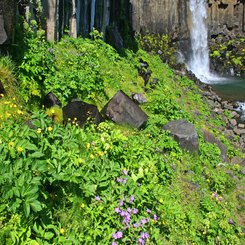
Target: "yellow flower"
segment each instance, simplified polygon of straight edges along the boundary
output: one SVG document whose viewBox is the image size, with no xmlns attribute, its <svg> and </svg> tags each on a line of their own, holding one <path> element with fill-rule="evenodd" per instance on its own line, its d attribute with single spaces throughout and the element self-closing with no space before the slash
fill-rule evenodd
<svg viewBox="0 0 245 245">
<path fill-rule="evenodd" d="M 77 160 L 79 164 L 85 163 L 83 162 L 85 161 L 81 158 L 78 158 L 78 160 Z"/>
<path fill-rule="evenodd" d="M 15 143 L 11 141 L 12 142 L 9 142 L 8 146 L 10 147 L 14 147 Z"/>
<path fill-rule="evenodd" d="M 99 157 L 102 157 L 103 155 L 104 154 L 100 151 L 97 152 L 97 153 Z"/>
<path fill-rule="evenodd" d="M 17 114 L 21 115 L 24 114 L 21 110 L 18 109 L 17 112 Z"/>
<path fill-rule="evenodd" d="M 86 146 L 88 150 L 90 147 L 90 143 L 87 143 Z"/>
<path fill-rule="evenodd" d="M 82 210 L 85 206 L 85 204 L 83 203 L 81 203 L 80 207 Z"/>
<path fill-rule="evenodd" d="M 40 134 L 42 130 L 43 129 L 39 128 L 35 131 L 39 134 Z"/>
<path fill-rule="evenodd" d="M 50 110 L 51 114 L 55 114 L 55 110 L 53 109 Z"/>
<path fill-rule="evenodd" d="M 60 228 L 59 232 L 60 230 L 60 234 L 64 234 L 65 231 L 64 228 Z"/>
<path fill-rule="evenodd" d="M 17 146 L 17 152 L 20 153 L 24 151 L 24 149 L 23 148 L 19 146 L 18 148 Z"/>
<path fill-rule="evenodd" d="M 94 159 L 94 155 L 92 154 L 90 154 L 90 159 Z"/>
<path fill-rule="evenodd" d="M 164 201 L 161 197 L 159 200 L 160 203 L 163 203 Z"/>
<path fill-rule="evenodd" d="M 50 133 L 53 129 L 50 125 L 47 129 Z"/>
</svg>

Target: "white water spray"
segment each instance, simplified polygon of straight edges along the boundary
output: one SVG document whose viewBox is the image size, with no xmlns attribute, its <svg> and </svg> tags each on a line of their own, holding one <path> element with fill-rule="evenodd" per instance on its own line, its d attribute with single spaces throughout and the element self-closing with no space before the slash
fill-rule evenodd
<svg viewBox="0 0 245 245">
<path fill-rule="evenodd" d="M 206 22 L 207 20 L 207 5 L 206 7 L 207 1 L 205 0 L 190 0 L 190 8 L 192 20 L 191 35 L 191 47 L 192 51 L 191 56 L 188 63 L 188 67 L 201 81 L 206 82 L 213 79 L 214 77 L 210 72 L 209 54 L 208 43 L 208 30 Z"/>
</svg>

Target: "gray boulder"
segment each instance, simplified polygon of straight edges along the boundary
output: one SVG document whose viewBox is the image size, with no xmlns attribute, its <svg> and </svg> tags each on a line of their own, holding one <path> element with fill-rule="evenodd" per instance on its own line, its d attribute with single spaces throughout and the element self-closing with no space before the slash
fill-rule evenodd
<svg viewBox="0 0 245 245">
<path fill-rule="evenodd" d="M 179 144 L 181 148 L 190 152 L 191 153 L 198 152 L 199 150 L 199 144 L 198 135 L 196 130 L 193 124 L 190 123 L 185 120 L 181 119 L 182 120 L 175 120 L 168 123 L 164 125 L 162 129 L 170 131 L 170 132 L 173 137 Z"/>
<path fill-rule="evenodd" d="M 139 128 L 144 125 L 147 121 L 147 115 L 142 111 L 140 107 L 131 100 L 124 92 L 120 91 L 118 91 L 113 97 L 104 107 L 101 112 L 104 115 L 109 119 L 119 124 L 123 124 L 126 123 L 133 127 L 138 128 Z"/>
</svg>

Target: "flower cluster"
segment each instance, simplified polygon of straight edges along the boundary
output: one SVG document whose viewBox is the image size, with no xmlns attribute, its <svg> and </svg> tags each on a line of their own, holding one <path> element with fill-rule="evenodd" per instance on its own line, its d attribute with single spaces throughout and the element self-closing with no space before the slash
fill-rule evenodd
<svg viewBox="0 0 245 245">
<path fill-rule="evenodd" d="M 157 222 L 158 216 L 150 209 L 146 207 L 142 207 L 138 208 L 136 204 L 137 200 L 134 195 L 127 196 L 123 196 L 114 210 L 114 212 L 120 217 L 121 223 L 120 230 L 113 233 L 112 237 L 114 240 L 111 245 L 117 245 L 122 237 L 127 237 L 128 233 L 132 232 L 139 235 L 134 236 L 135 241 L 131 241 L 133 242 L 137 241 L 138 245 L 144 245 L 150 236 L 146 231 L 149 226 L 150 222 Z M 123 177 L 116 178 L 116 182 L 127 184 L 127 178 L 129 178 L 127 169 L 123 169 L 122 172 Z"/>
</svg>

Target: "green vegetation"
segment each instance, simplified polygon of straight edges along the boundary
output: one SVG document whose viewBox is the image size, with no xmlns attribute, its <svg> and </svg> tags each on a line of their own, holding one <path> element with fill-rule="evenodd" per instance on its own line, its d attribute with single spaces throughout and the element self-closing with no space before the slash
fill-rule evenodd
<svg viewBox="0 0 245 245">
<path fill-rule="evenodd" d="M 203 128 L 213 132 L 228 148 L 229 156 L 244 156 L 229 143 L 219 130 L 222 120 L 218 118 L 212 119 L 209 108 L 202 99 L 199 90 L 194 83 L 186 78 L 177 76 L 159 57 L 141 50 L 136 53 L 126 50 L 123 58 L 112 47 L 97 38 L 93 40 L 65 37 L 57 44 L 46 43 L 41 32 L 27 41 L 29 48 L 17 69 L 18 75 L 19 96 L 23 98 L 24 108 L 32 109 L 32 113 L 13 111 L 10 116 L 1 118 L 0 141 L 0 213 L 0 244 L 160 244 L 244 244 L 242 229 L 244 220 L 241 196 L 242 177 L 240 166 L 222 162 L 219 148 L 215 145 L 204 142 L 202 134 Z M 87 123 L 83 128 L 79 128 L 75 121 L 65 126 L 61 124 L 62 113 L 56 107 L 44 112 L 39 106 L 42 95 L 50 91 L 57 95 L 65 105 L 73 96 L 94 103 L 101 109 L 119 88 L 129 95 L 134 92 L 144 92 L 149 101 L 141 108 L 150 116 L 145 128 L 138 130 L 106 121 L 97 126 Z M 182 150 L 169 134 L 161 129 L 164 123 L 178 118 L 184 118 L 193 123 L 199 132 L 200 144 L 200 153 L 192 155 Z M 138 74 L 140 60 L 147 62 L 152 72 L 152 78 L 158 78 L 158 82 L 153 89 L 149 82 L 145 89 L 143 79 Z M 0 107 L 6 102 L 13 103 L 13 97 L 8 95 L 0 100 Z M 5 69 L 11 73 L 8 77 L 14 76 L 12 68 L 5 64 Z M 25 123 L 26 119 L 31 119 L 34 127 L 28 127 Z M 57 123 L 52 122 L 50 116 L 57 115 Z M 3 111 L 4 116 L 9 111 Z"/>
<path fill-rule="evenodd" d="M 238 74 L 244 75 L 245 71 L 245 65 L 244 67 L 245 61 L 245 39 L 243 38 L 234 38 L 230 40 L 229 40 L 224 36 L 221 35 L 216 38 L 212 40 L 210 47 L 211 48 L 210 52 L 210 56 L 213 64 L 220 64 L 218 65 L 220 66 L 215 68 L 221 73 L 220 69 L 222 69 L 222 73 L 223 72 L 232 68 L 234 69 L 235 73 L 240 73 Z"/>
</svg>

